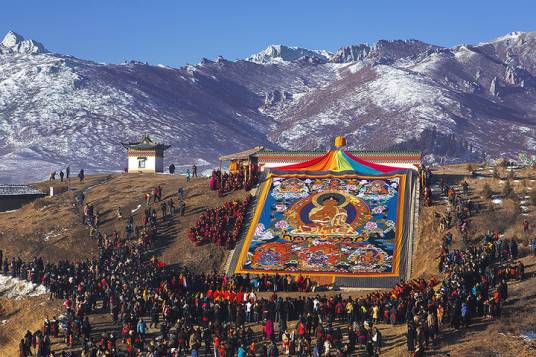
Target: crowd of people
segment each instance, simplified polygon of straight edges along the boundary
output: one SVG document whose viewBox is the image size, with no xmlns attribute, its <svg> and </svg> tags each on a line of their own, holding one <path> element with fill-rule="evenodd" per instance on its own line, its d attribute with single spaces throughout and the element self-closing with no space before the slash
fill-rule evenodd
<svg viewBox="0 0 536 357">
<path fill-rule="evenodd" d="M 51 172 L 49 176 L 49 181 L 55 181 L 56 179 L 56 175 L 58 175 L 60 179 L 61 182 L 64 182 L 64 179 L 69 181 L 70 177 L 70 166 L 66 166 L 65 172 L 61 169 L 59 172 L 55 171 Z M 79 172 L 78 177 L 81 183 L 83 181 L 85 177 L 84 171 L 82 168 Z"/>
<path fill-rule="evenodd" d="M 423 355 L 425 348 L 436 343 L 441 330 L 446 326 L 458 329 L 470 325 L 473 318 L 480 316 L 492 318 L 500 315 L 502 303 L 508 296 L 507 280 L 524 278 L 501 265 L 494 265 L 497 258 L 484 244 L 462 251 L 445 252 L 441 271 L 448 275 L 443 281 L 421 279 L 400 283 L 389 292 L 377 292 L 361 298 L 315 295 L 282 298 L 278 292 L 299 288 L 300 282 L 289 276 L 269 277 L 227 276 L 216 274 L 196 274 L 184 269 L 177 273 L 169 273 L 157 259 L 145 257 L 143 247 L 114 236 L 99 242 L 99 259 L 76 264 L 61 262 L 56 265 L 44 264 L 36 258 L 24 272 L 19 268 L 12 269 L 16 274 L 48 286 L 53 297 L 65 300 L 66 314 L 61 318 L 45 319 L 43 329 L 34 333 L 29 332 L 21 342 L 21 351 L 30 351 L 32 345 L 37 356 L 48 356 L 51 338 L 61 335 L 67 345 L 82 344 L 83 356 L 117 355 L 119 341 L 126 346 L 127 356 L 172 356 L 205 354 L 219 356 L 276 356 L 281 353 L 303 356 L 350 356 L 359 348 L 371 356 L 380 355 L 382 340 L 378 324 L 407 324 L 407 349 L 417 356 Z M 119 334 L 106 334 L 96 337 L 86 316 L 92 312 L 108 312 Z M 272 292 L 269 296 L 257 296 L 261 290 Z M 157 333 L 149 334 L 150 328 L 158 328 Z"/>
<path fill-rule="evenodd" d="M 196 165 L 194 163 L 191 170 L 189 169 L 186 170 L 186 181 L 189 182 L 190 182 L 192 177 L 198 177 L 197 170 L 198 170 Z"/>
<path fill-rule="evenodd" d="M 51 339 L 63 335 L 63 342 L 69 347 L 81 343 L 87 346 L 94 344 L 103 356 L 107 350 L 109 355 L 116 355 L 115 345 L 108 342 L 109 337 L 103 337 L 99 342 L 91 340 L 91 326 L 87 315 L 99 311 L 109 311 L 116 323 L 125 306 L 133 307 L 131 298 L 144 291 L 155 287 L 162 273 L 162 266 L 155 258 L 149 259 L 143 240 L 138 241 L 128 240 L 116 232 L 110 235 L 98 235 L 98 253 L 95 259 L 76 262 L 62 260 L 55 264 L 45 262 L 38 257 L 27 263 L 13 257 L 10 265 L 4 260 L 3 273 L 46 286 L 50 292 L 50 298 L 63 299 L 66 312 L 61 316 L 45 319 L 43 329 L 34 333 L 28 332 L 20 343 L 20 356 L 29 356 L 33 347 L 35 357 L 54 355 L 51 351 Z"/>
<path fill-rule="evenodd" d="M 197 245 L 199 245 L 210 242 L 229 249 L 234 247 L 238 239 L 247 211 L 251 198 L 250 194 L 243 201 L 237 200 L 227 202 L 220 207 L 207 210 L 203 212 L 194 226 L 190 230 L 188 234 L 188 238 Z"/>
<path fill-rule="evenodd" d="M 45 262 L 40 258 L 35 258 L 30 262 L 12 258 L 11 265 L 5 256 L 2 273 L 47 286 L 51 298 L 64 300 L 65 313 L 51 318 L 46 317 L 42 328 L 33 333 L 28 330 L 20 344 L 20 356 L 52 356 L 60 354 L 50 350 L 53 339 L 59 340 L 69 348 L 81 346 L 83 356 L 117 356 L 119 352 L 118 344 L 125 345 L 128 356 L 178 356 L 195 349 L 194 334 L 202 333 L 201 327 L 205 326 L 204 335 L 210 333 L 209 349 L 222 348 L 216 341 L 223 336 L 228 323 L 242 316 L 246 321 L 258 323 L 271 312 L 272 306 L 266 299 L 258 298 L 256 293 L 264 291 L 310 291 L 315 287 L 309 278 L 285 276 L 238 276 L 229 277 L 219 274 L 196 274 L 184 269 L 174 274 L 167 271 L 164 264 L 149 254 L 150 245 L 146 242 L 154 237 L 150 228 L 157 223 L 146 217 L 152 210 L 147 207 L 143 220 L 143 237 L 129 237 L 129 229 L 123 235 L 117 232 L 110 235 L 97 233 L 98 253 L 95 259 L 75 263 L 65 260 L 54 264 Z M 107 328 L 109 332 L 96 336 L 88 315 L 109 312 L 113 325 Z M 152 327 L 158 327 L 162 338 L 146 339 L 147 332 Z M 289 309 L 288 302 L 283 304 L 285 312 Z M 130 215 L 126 225 L 134 223 Z M 186 330 L 188 342 L 183 338 Z M 0 250 L 0 261 L 4 258 Z"/>
<path fill-rule="evenodd" d="M 256 175 L 253 175 L 253 177 L 246 180 L 246 177 L 242 169 L 235 172 L 223 172 L 223 174 L 221 170 L 213 170 L 209 183 L 210 189 L 214 191 L 218 191 L 218 195 L 222 197 L 227 193 L 243 189 L 247 191 L 251 189 L 256 179 Z"/>
<path fill-rule="evenodd" d="M 444 324 L 444 318 L 447 318 L 448 325 L 455 329 L 468 326 L 475 317 L 493 318 L 501 315 L 501 307 L 508 295 L 507 280 L 512 279 L 524 280 L 524 265 L 520 262 L 515 262 L 518 256 L 517 242 L 513 239 L 501 239 L 499 233 L 489 231 L 471 244 L 468 239 L 468 229 L 471 217 L 480 208 L 469 199 L 469 185 L 465 180 L 461 184 L 461 193 L 441 180 L 439 184 L 440 194 L 446 197 L 448 203 L 445 215 L 436 214 L 437 222 L 440 232 L 447 231 L 440 242 L 439 271 L 447 275 L 439 289 L 425 299 L 420 315 L 414 322 L 408 321 L 408 350 L 421 354 L 430 342 L 434 343 L 438 331 Z M 455 227 L 459 233 L 463 249 L 452 249 L 453 235 L 450 229 Z"/>
<path fill-rule="evenodd" d="M 307 277 L 272 275 L 252 276 L 196 273 L 185 268 L 171 269 L 151 254 L 150 247 L 159 223 L 155 209 L 148 206 L 142 216 L 141 237 L 115 232 L 109 235 L 97 233 L 98 251 L 95 259 L 74 263 L 67 260 L 52 264 L 35 257 L 31 262 L 0 256 L 3 263 L 2 273 L 44 285 L 50 290 L 50 297 L 64 300 L 65 314 L 44 319 L 42 330 L 28 331 L 20 342 L 20 356 L 57 356 L 60 352 L 51 352 L 51 341 L 60 339 L 69 349 L 81 350 L 81 356 L 139 356 L 163 357 L 211 355 L 215 357 L 246 356 L 274 357 L 283 354 L 301 356 L 352 356 L 359 350 L 369 356 L 381 355 L 383 342 L 380 324 L 405 324 L 407 328 L 407 349 L 411 356 L 423 356 L 426 349 L 437 344 L 441 331 L 446 328 L 461 329 L 471 325 L 475 317 L 495 318 L 500 316 L 504 302 L 508 297 L 508 280 L 524 278 L 524 265 L 517 261 L 517 245 L 489 232 L 472 245 L 466 240 L 462 249 L 453 249 L 453 234 L 446 233 L 440 243 L 439 269 L 444 279 L 401 281 L 390 291 L 374 292 L 362 297 L 344 297 L 340 294 L 327 294 L 316 291 L 317 285 Z M 188 235 L 195 243 L 212 242 L 230 248 L 236 242 L 251 196 L 242 201 L 227 202 L 221 207 L 205 211 Z M 465 196 L 448 193 L 450 217 L 444 223 L 446 231 L 474 214 Z M 97 334 L 89 316 L 94 314 L 108 314 L 112 323 Z M 299 296 L 282 297 L 280 293 L 290 291 L 303 292 Z M 153 204 L 161 200 L 161 190 L 155 189 Z M 184 190 L 178 190 L 179 200 L 184 200 Z M 126 224 L 134 222 L 130 215 Z"/>
<path fill-rule="evenodd" d="M 162 189 L 161 185 L 158 185 L 148 192 L 147 191 L 144 195 L 144 199 L 146 204 L 146 206 L 150 206 L 152 203 L 161 202 L 162 200 Z"/>
</svg>

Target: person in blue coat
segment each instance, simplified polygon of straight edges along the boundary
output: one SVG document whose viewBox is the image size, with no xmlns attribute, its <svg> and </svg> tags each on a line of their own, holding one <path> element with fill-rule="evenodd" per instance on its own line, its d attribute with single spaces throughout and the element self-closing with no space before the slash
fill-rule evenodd
<svg viewBox="0 0 536 357">
<path fill-rule="evenodd" d="M 242 345 L 241 344 L 238 348 L 237 352 L 237 356 L 240 357 L 244 357 L 246 356 L 246 352 L 244 346 Z"/>
<path fill-rule="evenodd" d="M 141 318 L 140 318 L 137 324 L 136 330 L 142 340 L 142 342 L 145 338 L 147 327 L 146 322 Z"/>
</svg>

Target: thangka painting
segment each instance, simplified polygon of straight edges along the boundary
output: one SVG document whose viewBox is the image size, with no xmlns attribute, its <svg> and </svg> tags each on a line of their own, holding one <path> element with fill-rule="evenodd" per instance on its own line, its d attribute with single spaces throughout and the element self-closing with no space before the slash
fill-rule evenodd
<svg viewBox="0 0 536 357">
<path fill-rule="evenodd" d="M 292 174 L 288 175 L 270 176 L 264 187 L 249 231 L 241 253 L 238 270 L 242 272 L 261 273 L 289 273 L 347 275 L 393 275 L 397 273 L 398 248 L 400 243 L 402 221 L 403 199 L 404 175 L 394 175 L 386 177 L 362 177 L 354 175 L 338 176 L 312 176 Z"/>
</svg>

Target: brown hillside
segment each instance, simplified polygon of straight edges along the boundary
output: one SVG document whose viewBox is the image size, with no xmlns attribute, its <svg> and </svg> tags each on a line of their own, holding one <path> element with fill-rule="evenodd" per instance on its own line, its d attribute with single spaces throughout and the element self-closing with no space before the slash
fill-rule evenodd
<svg viewBox="0 0 536 357">
<path fill-rule="evenodd" d="M 124 222 L 115 218 L 115 207 L 120 206 L 123 210 L 123 215 L 143 204 L 143 194 L 156 185 L 162 185 L 165 198 L 175 194 L 179 185 L 185 186 L 187 209 L 185 217 L 173 217 L 160 232 L 155 253 L 161 255 L 164 262 L 185 264 L 201 272 L 222 268 L 225 252 L 214 245 L 196 247 L 186 239 L 186 232 L 205 208 L 218 206 L 227 200 L 244 197 L 245 192 L 240 191 L 221 199 L 208 190 L 208 180 L 200 178 L 186 184 L 184 177 L 165 175 L 138 175 L 105 174 L 88 177 L 85 183 L 73 183 L 72 187 L 76 190 L 87 190 L 86 200 L 93 203 L 102 215 L 102 231 L 124 230 Z M 26 259 L 39 255 L 51 260 L 65 259 L 79 259 L 92 256 L 95 251 L 95 242 L 88 238 L 88 229 L 82 224 L 78 210 L 73 205 L 75 190 L 51 198 L 44 198 L 13 213 L 0 213 L 0 246 L 8 255 L 17 254 Z M 523 234 L 522 223 L 525 218 L 533 222 L 536 215 L 532 191 L 536 191 L 536 170 L 515 170 L 513 175 L 503 168 L 498 171 L 499 178 L 493 178 L 493 170 L 489 168 L 478 169 L 477 176 L 472 176 L 464 166 L 449 166 L 434 169 L 435 180 L 442 178 L 450 185 L 458 185 L 465 179 L 470 185 L 469 197 L 478 204 L 479 210 L 471 219 L 470 240 L 474 241 L 488 229 L 500 231 L 505 237 L 518 239 L 521 255 L 529 253 L 526 245 L 536 230 Z M 533 356 L 536 351 L 534 343 L 524 342 L 520 335 L 534 329 L 536 265 L 536 258 L 527 256 L 522 259 L 527 268 L 527 280 L 509 283 L 510 297 L 506 304 L 502 318 L 494 320 L 477 320 L 468 328 L 456 331 L 446 327 L 442 332 L 439 346 L 427 352 L 430 356 Z M 15 301 L 0 300 L 0 320 L 8 320 L 0 329 L 0 356 L 16 353 L 18 341 L 26 328 L 37 328 L 46 314 L 53 315 L 59 310 L 56 302 L 49 303 L 43 296 Z M 438 275 L 437 258 L 443 233 L 439 229 L 437 216 L 446 214 L 447 206 L 445 199 L 435 194 L 434 206 L 422 208 L 414 246 L 413 277 Z M 385 341 L 382 356 L 406 356 L 405 336 L 406 330 L 404 325 L 391 326 L 380 324 Z M 483 197 L 482 190 L 487 183 L 495 195 L 501 195 L 508 176 L 515 193 L 509 198 L 494 197 L 494 200 Z M 92 322 L 102 327 L 110 325 L 110 314 L 92 315 Z M 461 247 L 462 243 L 457 229 L 453 226 L 454 247 Z M 342 295 L 362 295 L 363 291 L 351 291 Z M 49 182 L 35 184 L 41 188 L 49 187 Z M 32 303 L 37 306 L 36 310 L 31 309 Z M 62 186 L 56 181 L 55 187 Z"/>
<path fill-rule="evenodd" d="M 216 207 L 228 200 L 243 198 L 247 194 L 243 191 L 235 192 L 222 198 L 218 198 L 216 192 L 209 192 L 207 178 L 197 178 L 188 183 L 184 177 L 168 175 L 102 174 L 88 177 L 82 184 L 76 180 L 71 180 L 71 190 L 51 197 L 46 197 L 33 202 L 14 212 L 0 213 L 0 249 L 4 250 L 4 256 L 19 256 L 24 260 L 29 260 L 35 255 L 53 261 L 61 259 L 78 260 L 92 257 L 96 252 L 96 242 L 88 237 L 89 228 L 82 223 L 81 208 L 75 205 L 75 195 L 81 191 L 85 192 L 85 202 L 93 204 L 100 214 L 100 224 L 99 229 L 103 232 L 124 231 L 125 220 L 129 213 L 142 206 L 132 214 L 135 222 L 139 222 L 145 206 L 144 193 L 149 192 L 158 184 L 163 188 L 163 199 L 172 198 L 177 205 L 177 188 L 183 185 L 186 195 L 186 212 L 184 217 L 174 216 L 165 223 L 160 231 L 155 253 L 169 264 L 180 263 L 199 271 L 219 270 L 225 251 L 213 245 L 195 247 L 186 237 L 188 230 L 206 208 Z M 52 185 L 56 191 L 66 190 L 68 185 L 57 180 L 53 182 L 44 182 L 33 185 L 45 191 Z M 116 207 L 121 207 L 123 219 L 118 219 L 116 215 Z M 154 206 L 160 216 L 159 203 Z"/>
<path fill-rule="evenodd" d="M 438 196 L 438 182 L 442 179 L 449 185 L 453 186 L 461 193 L 461 182 L 466 181 L 470 188 L 468 196 L 478 207 L 475 214 L 471 217 L 469 230 L 470 236 L 474 238 L 485 234 L 487 230 L 496 231 L 502 234 L 507 238 L 516 238 L 523 250 L 528 251 L 527 247 L 536 229 L 536 224 L 532 223 L 536 217 L 536 202 L 531 197 L 536 197 L 536 169 L 513 169 L 499 168 L 499 178 L 493 178 L 493 169 L 488 167 L 479 169 L 474 165 L 475 176 L 467 171 L 466 165 L 453 165 L 433 169 L 434 191 L 434 205 L 430 207 L 423 207 L 420 213 L 417 232 L 414 243 L 413 278 L 427 277 L 438 273 L 438 262 L 437 257 L 440 251 L 441 237 L 448 232 L 452 232 L 454 239 L 453 248 L 462 248 L 461 236 L 455 227 L 440 232 L 438 216 L 447 214 L 447 198 Z M 502 192 L 508 180 L 514 191 L 513 197 L 509 198 L 502 197 Z M 486 183 L 492 189 L 495 199 L 488 199 L 483 196 L 482 191 Z M 532 225 L 530 234 L 523 234 L 523 222 L 526 218 Z M 508 177 L 510 171 L 514 172 L 513 176 Z"/>
</svg>

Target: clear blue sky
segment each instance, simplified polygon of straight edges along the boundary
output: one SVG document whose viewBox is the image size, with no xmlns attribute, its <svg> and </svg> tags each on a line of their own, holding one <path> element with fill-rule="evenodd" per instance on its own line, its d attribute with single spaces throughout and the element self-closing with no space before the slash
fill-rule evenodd
<svg viewBox="0 0 536 357">
<path fill-rule="evenodd" d="M 414 38 L 439 45 L 450 46 L 461 43 L 477 43 L 514 31 L 536 31 L 536 0 L 427 0 L 370 0 L 325 0 L 321 1 L 279 0 L 221 0 L 217 1 L 143 0 L 45 0 L 19 0 L 2 3 L 0 14 L 0 32 L 13 30 L 28 38 L 38 40 L 52 51 L 97 61 L 115 63 L 133 59 L 174 66 L 198 62 L 203 57 L 212 58 L 221 55 L 229 59 L 241 58 L 258 51 L 273 43 L 280 43 L 315 49 L 335 50 L 342 45 L 365 42 L 372 43 L 379 39 L 401 39 Z"/>
</svg>

